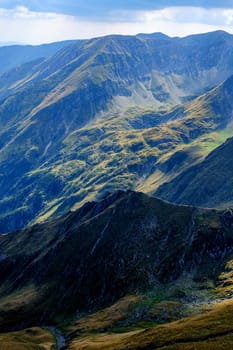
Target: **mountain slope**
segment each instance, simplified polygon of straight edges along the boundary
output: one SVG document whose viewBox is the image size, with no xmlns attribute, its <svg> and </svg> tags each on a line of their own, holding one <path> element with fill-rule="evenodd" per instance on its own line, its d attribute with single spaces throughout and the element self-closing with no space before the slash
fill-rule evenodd
<svg viewBox="0 0 233 350">
<path fill-rule="evenodd" d="M 80 310 L 86 311 L 111 302 L 130 292 L 135 292 L 152 287 L 161 291 L 161 283 L 166 285 L 188 273 L 191 279 L 202 281 L 216 278 L 225 265 L 225 260 L 231 256 L 233 247 L 232 228 L 231 230 L 232 217 L 222 212 L 202 210 L 189 207 L 175 206 L 141 194 L 128 191 L 115 193 L 96 203 L 88 203 L 76 212 L 68 214 L 53 221 L 10 234 L 0 236 L 0 278 L 1 282 L 0 297 L 1 310 L 0 315 L 2 329 L 22 325 L 54 322 Z"/>
<path fill-rule="evenodd" d="M 36 169 L 30 171 L 30 162 L 32 165 L 35 158 L 38 162 L 39 150 L 37 145 L 28 150 L 28 146 L 32 141 L 30 132 L 28 144 L 23 137 L 26 147 L 21 147 L 22 159 L 26 159 L 27 168 L 21 170 L 27 173 L 16 181 L 14 176 L 10 179 L 3 176 L 1 182 L 1 188 L 7 190 L 7 197 L 0 200 L 0 208 L 2 215 L 0 222 L 2 231 L 13 230 L 17 221 L 17 227 L 23 226 L 27 222 L 37 216 L 43 219 L 52 215 L 56 215 L 72 208 L 78 203 L 86 200 L 94 199 L 97 194 L 118 189 L 136 188 L 145 192 L 153 193 L 161 182 L 172 179 L 189 166 L 203 159 L 206 154 L 205 145 L 209 144 L 207 151 L 217 146 L 217 141 L 211 146 L 210 140 L 213 136 L 213 132 L 222 135 L 219 142 L 223 142 L 225 133 L 230 136 L 233 131 L 230 126 L 232 115 L 232 99 L 233 79 L 229 78 L 225 83 L 191 102 L 168 111 L 158 112 L 151 110 L 131 110 L 126 113 L 97 121 L 70 134 L 66 137 L 61 145 L 61 150 L 49 158 L 45 154 L 46 147 L 43 151 L 42 165 L 38 164 Z M 6 153 L 7 173 L 12 166 L 8 159 L 9 152 L 13 153 L 11 144 Z M 17 158 L 13 159 L 14 164 L 20 160 L 18 151 Z M 15 175 L 19 177 L 19 166 Z M 53 155 L 52 144 L 48 143 Z M 4 215 L 8 206 L 10 210 Z M 39 144 L 34 141 L 34 145 Z"/>
<path fill-rule="evenodd" d="M 17 70 L 19 66 L 25 63 L 41 58 L 45 58 L 50 56 L 54 54 L 62 48 L 68 45 L 75 41 L 64 41 L 62 42 L 57 42 L 53 43 L 34 46 L 28 45 L 14 45 L 4 46 L 0 47 L 0 59 L 1 63 L 0 68 L 0 75 L 14 68 Z"/>
<path fill-rule="evenodd" d="M 71 341 L 67 348 L 71 350 L 82 350 L 86 349 L 91 350 L 118 350 L 123 349 L 136 350 L 151 349 L 174 350 L 190 350 L 194 349 L 199 350 L 216 350 L 231 349 L 233 345 L 232 326 L 232 300 L 218 305 L 213 305 L 213 309 L 206 314 L 202 314 L 183 319 L 179 321 L 166 324 L 162 326 L 156 326 L 145 329 L 139 329 L 131 332 L 113 333 L 105 333 L 80 335 Z"/>
<path fill-rule="evenodd" d="M 34 350 L 38 349 L 45 350 L 51 350 L 55 349 L 55 340 L 53 335 L 49 331 L 42 328 L 36 327 L 16 332 L 4 333 L 0 333 L 0 341 L 2 350 L 12 349 L 23 350 Z"/>
<path fill-rule="evenodd" d="M 232 205 L 233 200 L 232 185 L 232 180 L 233 170 L 231 161 L 233 152 L 233 138 L 231 138 L 212 152 L 199 164 L 191 168 L 184 172 L 169 183 L 162 185 L 156 192 L 157 195 L 175 202 L 189 204 L 191 203 L 195 205 L 215 207 Z"/>
<path fill-rule="evenodd" d="M 173 103 L 182 102 L 182 98 L 186 98 L 201 93 L 225 80 L 233 73 L 231 63 L 233 44 L 232 35 L 220 31 L 183 38 L 170 38 L 159 35 L 135 36 L 111 36 L 83 41 L 79 41 L 71 45 L 40 66 L 36 75 L 42 77 L 42 71 L 44 76 L 49 73 L 51 69 L 55 72 L 66 67 L 61 76 L 65 77 L 68 67 L 74 84 L 78 83 L 77 77 L 83 79 L 84 70 L 89 67 L 89 79 L 100 82 L 107 79 L 118 81 L 127 91 L 126 97 L 131 97 L 131 103 L 138 99 L 148 105 L 155 102 L 159 105 L 164 102 Z M 80 72 L 73 73 L 74 69 L 82 66 Z M 32 83 L 35 77 L 29 79 Z M 209 57 L 208 62 L 204 57 Z M 14 81 L 17 82 L 17 74 Z M 65 84 L 71 82 L 66 80 Z M 79 87 L 75 84 L 74 88 Z"/>
<path fill-rule="evenodd" d="M 20 228 L 31 222 L 62 213 L 78 205 L 83 201 L 95 198 L 98 193 L 121 188 L 134 188 L 152 193 L 161 183 L 175 176 L 192 162 L 198 161 L 203 157 L 194 141 L 205 135 L 217 130 L 226 128 L 231 120 L 232 100 L 232 79 L 197 99 L 176 108 L 165 109 L 170 105 L 183 101 L 212 88 L 216 84 L 232 75 L 233 71 L 231 60 L 233 49 L 233 40 L 231 35 L 223 32 L 214 32 L 199 37 L 193 36 L 181 39 L 164 37 L 160 35 L 145 36 L 111 36 L 73 43 L 62 49 L 53 56 L 43 60 L 30 62 L 22 66 L 15 75 L 15 69 L 2 77 L 2 83 L 0 113 L 0 162 L 1 166 L 0 187 L 0 231 L 5 232 Z M 181 161 L 182 169 L 171 169 L 174 162 L 173 156 Z M 207 63 L 206 55 L 211 58 Z"/>
</svg>

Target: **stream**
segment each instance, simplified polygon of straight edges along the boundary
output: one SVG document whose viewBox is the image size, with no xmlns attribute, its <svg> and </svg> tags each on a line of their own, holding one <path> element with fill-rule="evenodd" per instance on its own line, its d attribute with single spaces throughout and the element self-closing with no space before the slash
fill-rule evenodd
<svg viewBox="0 0 233 350">
<path fill-rule="evenodd" d="M 55 336 L 56 340 L 56 349 L 59 350 L 63 349 L 63 347 L 64 347 L 66 343 L 65 338 L 63 335 L 57 328 L 53 327 L 46 327 L 46 329 L 47 329 Z"/>
</svg>

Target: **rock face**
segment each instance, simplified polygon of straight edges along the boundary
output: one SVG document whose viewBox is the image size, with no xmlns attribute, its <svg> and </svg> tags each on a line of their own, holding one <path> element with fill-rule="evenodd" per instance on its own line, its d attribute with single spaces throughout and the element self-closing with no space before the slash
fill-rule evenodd
<svg viewBox="0 0 233 350">
<path fill-rule="evenodd" d="M 93 199 L 99 193 L 114 189 L 136 188 L 155 171 L 163 171 L 168 163 L 161 165 L 158 158 L 163 157 L 163 161 L 171 156 L 178 144 L 186 144 L 209 132 L 227 125 L 232 109 L 231 89 L 222 90 L 218 99 L 213 90 L 195 101 L 192 105 L 186 104 L 168 111 L 157 111 L 161 107 L 166 108 L 193 98 L 216 86 L 232 75 L 233 36 L 223 32 L 215 32 L 198 36 L 191 36 L 183 39 L 166 37 L 160 34 L 131 36 L 112 36 L 71 43 L 52 55 L 25 63 L 21 66 L 3 74 L 0 79 L 0 231 L 5 232 L 21 228 L 39 218 L 43 219 L 63 213 L 82 201 Z M 176 120 L 184 120 L 184 124 L 176 124 Z"/>
<path fill-rule="evenodd" d="M 232 226 L 228 223 L 233 219 L 224 213 L 197 209 L 185 206 L 177 206 L 152 198 L 140 193 L 120 191 L 106 197 L 99 202 L 88 203 L 76 212 L 71 213 L 52 221 L 0 237 L 0 253 L 2 258 L 0 262 L 1 299 L 2 310 L 0 314 L 2 327 L 10 327 L 27 319 L 29 323 L 54 321 L 58 316 L 72 314 L 78 310 L 88 310 L 111 302 L 127 293 L 139 291 L 152 285 L 174 281 L 183 274 L 188 272 L 196 279 L 214 278 L 233 249 L 233 235 Z M 7 305 L 10 296 L 11 303 Z"/>
</svg>

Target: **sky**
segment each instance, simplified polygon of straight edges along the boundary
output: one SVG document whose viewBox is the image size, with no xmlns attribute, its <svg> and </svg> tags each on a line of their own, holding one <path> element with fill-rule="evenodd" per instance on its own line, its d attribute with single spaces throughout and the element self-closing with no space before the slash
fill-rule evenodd
<svg viewBox="0 0 233 350">
<path fill-rule="evenodd" d="M 181 36 L 218 30 L 224 30 L 233 34 L 233 0 L 123 0 L 31 0 L 0 0 L 0 42 L 15 42 L 37 44 L 72 39 L 85 39 L 110 34 L 126 34 L 133 35 L 139 33 L 143 33 L 162 32 L 170 36 Z"/>
</svg>

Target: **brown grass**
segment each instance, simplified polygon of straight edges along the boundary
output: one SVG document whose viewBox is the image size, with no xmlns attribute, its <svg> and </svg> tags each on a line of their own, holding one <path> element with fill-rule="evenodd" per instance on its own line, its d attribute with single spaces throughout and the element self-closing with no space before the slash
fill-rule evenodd
<svg viewBox="0 0 233 350">
<path fill-rule="evenodd" d="M 140 296 L 133 295 L 129 295 L 124 297 L 115 303 L 111 306 L 101 310 L 95 313 L 82 318 L 77 321 L 70 329 L 71 332 L 88 332 L 92 331 L 93 332 L 102 331 L 109 328 L 113 326 L 118 322 L 123 320 L 127 317 L 130 307 L 134 304 L 140 300 Z"/>
<path fill-rule="evenodd" d="M 203 350 L 219 350 L 223 349 L 228 350 L 233 349 L 233 299 L 214 306 L 212 310 L 208 313 L 194 316 L 160 326 L 140 331 L 131 332 L 123 334 L 98 334 L 86 336 L 79 339 L 74 339 L 71 343 L 69 349 L 76 350 L 116 350 L 125 349 L 129 350 L 150 349 L 177 350 L 175 349 L 186 350 Z"/>
<path fill-rule="evenodd" d="M 0 350 L 55 350 L 55 340 L 53 335 L 48 331 L 41 328 L 30 328 L 22 331 L 6 333 L 0 334 Z"/>
<path fill-rule="evenodd" d="M 17 291 L 5 297 L 0 298 L 0 309 L 3 311 L 7 310 L 5 311 L 13 310 L 15 309 L 24 306 L 26 302 L 27 304 L 32 303 L 38 299 L 38 292 L 35 287 L 32 285 Z"/>
</svg>

